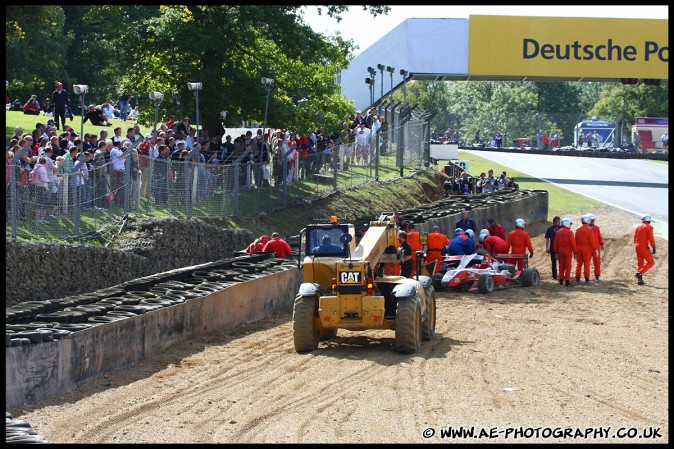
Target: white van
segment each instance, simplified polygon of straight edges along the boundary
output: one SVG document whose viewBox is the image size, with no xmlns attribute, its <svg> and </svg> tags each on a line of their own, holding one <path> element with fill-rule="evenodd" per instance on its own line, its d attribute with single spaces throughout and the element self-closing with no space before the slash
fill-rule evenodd
<svg viewBox="0 0 674 449">
<path fill-rule="evenodd" d="M 668 118 L 664 117 L 657 118 L 653 117 L 641 117 L 636 119 L 636 124 L 632 126 L 632 136 L 636 131 L 640 137 L 641 147 L 641 151 L 669 151 L 663 148 L 663 144 L 661 139 L 663 134 L 668 131 Z"/>
</svg>

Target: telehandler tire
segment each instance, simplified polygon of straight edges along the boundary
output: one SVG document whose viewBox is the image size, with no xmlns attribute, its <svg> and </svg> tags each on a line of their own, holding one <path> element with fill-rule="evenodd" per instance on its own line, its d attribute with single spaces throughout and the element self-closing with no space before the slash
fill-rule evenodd
<svg viewBox="0 0 674 449">
<path fill-rule="evenodd" d="M 318 347 L 320 331 L 316 324 L 316 297 L 303 297 L 298 295 L 295 300 L 293 310 L 293 333 L 294 345 L 296 352 L 300 353 L 312 351 Z"/>
<path fill-rule="evenodd" d="M 320 329 L 320 333 L 319 338 L 320 341 L 326 341 L 336 337 L 337 333 L 337 329 L 335 328 L 331 328 L 333 329 Z"/>
<path fill-rule="evenodd" d="M 430 289 L 431 291 L 430 296 L 427 296 L 427 304 L 425 318 L 423 321 L 422 330 L 422 340 L 431 340 L 435 336 L 436 320 L 436 301 L 434 289 Z"/>
<path fill-rule="evenodd" d="M 395 332 L 395 350 L 402 353 L 415 353 L 419 351 L 421 347 L 422 326 L 421 311 L 418 297 L 416 295 L 405 298 L 398 298 L 396 315 Z"/>
</svg>

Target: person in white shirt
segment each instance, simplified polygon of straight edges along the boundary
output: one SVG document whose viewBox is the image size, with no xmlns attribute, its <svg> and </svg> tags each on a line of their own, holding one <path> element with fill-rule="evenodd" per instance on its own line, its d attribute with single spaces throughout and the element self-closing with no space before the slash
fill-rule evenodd
<svg viewBox="0 0 674 449">
<path fill-rule="evenodd" d="M 125 170 L 125 164 L 124 155 L 118 147 L 113 146 L 110 152 L 111 174 L 111 183 L 110 181 L 111 191 L 115 195 L 114 202 L 115 206 L 124 206 L 124 190 L 123 186 Z"/>
<path fill-rule="evenodd" d="M 368 163 L 368 157 L 370 149 L 370 144 L 371 130 L 367 128 L 364 122 L 359 124 L 359 129 L 356 133 L 356 144 L 355 165 L 361 165 L 358 161 L 362 161 L 362 166 Z"/>
<path fill-rule="evenodd" d="M 379 117 L 375 113 L 372 120 L 372 133 L 375 137 L 375 144 L 376 148 L 372 150 L 373 155 L 377 153 L 377 149 L 381 147 L 381 144 L 383 136 L 379 135 L 381 127 L 381 123 Z"/>
<path fill-rule="evenodd" d="M 661 138 L 662 143 L 663 145 L 663 149 L 668 149 L 668 133 L 669 132 L 665 131 Z"/>
<path fill-rule="evenodd" d="M 114 118 L 115 118 L 115 111 L 113 106 L 108 103 L 104 103 L 101 108 L 101 109 L 103 113 L 107 118 L 108 122 Z"/>
<path fill-rule="evenodd" d="M 185 146 L 189 151 L 193 151 L 192 150 L 196 141 L 196 129 L 194 128 L 190 128 L 189 132 L 187 137 L 185 137 Z"/>
</svg>

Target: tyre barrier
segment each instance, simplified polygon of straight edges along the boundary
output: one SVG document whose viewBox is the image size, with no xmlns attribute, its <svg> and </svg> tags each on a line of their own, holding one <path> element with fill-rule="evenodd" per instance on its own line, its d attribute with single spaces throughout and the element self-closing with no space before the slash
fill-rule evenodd
<svg viewBox="0 0 674 449">
<path fill-rule="evenodd" d="M 256 264 L 249 262 L 232 262 L 231 266 L 233 267 L 231 268 L 241 268 L 245 270 L 249 273 L 256 271 Z"/>
<path fill-rule="evenodd" d="M 150 298 L 155 298 L 156 296 L 157 295 L 150 291 L 127 291 L 123 296 L 131 297 Z"/>
<path fill-rule="evenodd" d="M 250 274 L 242 274 L 237 276 L 232 280 L 239 282 L 244 282 L 257 279 L 260 276 L 254 276 Z"/>
<path fill-rule="evenodd" d="M 30 343 L 42 343 L 44 335 L 42 332 L 25 330 L 23 331 L 17 332 L 11 335 L 11 338 L 14 339 L 24 338 L 28 339 Z"/>
<path fill-rule="evenodd" d="M 71 332 L 74 332 L 91 328 L 93 326 L 90 324 L 88 324 L 84 322 L 82 323 L 60 323 L 53 329 L 63 329 L 67 330 Z"/>
<path fill-rule="evenodd" d="M 192 278 L 194 279 L 209 280 L 214 280 L 219 278 L 220 277 L 217 273 L 213 273 L 208 271 L 196 271 L 192 273 Z"/>
<path fill-rule="evenodd" d="M 171 294 L 167 293 L 167 294 L 161 296 L 159 299 L 170 302 L 171 305 L 180 304 L 185 302 L 185 297 L 180 295 Z"/>
<path fill-rule="evenodd" d="M 51 444 L 51 441 L 40 435 L 31 425 L 28 421 L 21 419 L 13 419 L 12 414 L 6 411 L 6 443 L 25 444 Z"/>
<path fill-rule="evenodd" d="M 141 300 L 140 304 L 143 305 L 150 305 L 159 306 L 160 308 L 167 307 L 173 305 L 170 301 L 157 298 L 147 298 L 142 300 Z"/>
<path fill-rule="evenodd" d="M 82 323 L 87 321 L 87 317 L 86 313 L 78 311 L 66 311 L 61 311 L 43 314 L 38 314 L 35 318 L 40 321 L 55 322 L 59 326 L 63 324 Z"/>
<path fill-rule="evenodd" d="M 63 310 L 65 311 L 69 311 L 82 312 L 86 314 L 88 318 L 95 316 L 101 316 L 107 314 L 107 310 L 104 306 L 88 305 L 82 305 L 84 306 L 70 307 Z"/>
<path fill-rule="evenodd" d="M 71 333 L 178 304 L 199 297 L 223 290 L 240 282 L 244 282 L 297 267 L 296 262 L 288 258 L 260 257 L 243 260 L 239 258 L 219 262 L 211 268 L 203 267 L 190 273 L 184 272 L 167 279 L 165 274 L 154 275 L 127 282 L 118 286 L 104 288 L 93 292 L 40 301 L 28 301 L 6 308 L 6 345 L 13 346 L 24 345 L 56 340 L 68 337 Z M 296 259 L 298 250 L 294 250 Z"/>
<path fill-rule="evenodd" d="M 166 295 L 171 295 L 178 296 L 184 298 L 186 301 L 193 298 L 197 296 L 192 290 L 178 290 L 171 289 L 167 290 Z"/>
<path fill-rule="evenodd" d="M 213 271 L 218 274 L 220 278 L 221 279 L 225 281 L 230 281 L 236 276 L 242 274 L 242 271 L 237 269 L 217 269 Z"/>
<path fill-rule="evenodd" d="M 126 310 L 114 310 L 109 312 L 108 312 L 107 316 L 119 316 L 123 318 L 133 317 L 138 315 L 138 313 Z"/>
<path fill-rule="evenodd" d="M 119 311 L 132 312 L 135 314 L 142 314 L 146 312 L 146 308 L 143 308 L 145 307 L 139 305 L 140 301 L 139 299 L 139 302 L 133 305 L 131 304 L 123 304 L 115 307 L 114 311 Z"/>
<path fill-rule="evenodd" d="M 120 320 L 125 318 L 125 317 L 114 315 L 107 315 L 103 316 L 92 316 L 88 318 L 88 322 L 94 324 L 104 324 Z"/>
<path fill-rule="evenodd" d="M 142 299 L 146 299 L 146 298 L 138 296 L 129 295 L 127 296 L 122 296 L 121 299 L 122 305 L 135 305 L 139 304 Z"/>
</svg>

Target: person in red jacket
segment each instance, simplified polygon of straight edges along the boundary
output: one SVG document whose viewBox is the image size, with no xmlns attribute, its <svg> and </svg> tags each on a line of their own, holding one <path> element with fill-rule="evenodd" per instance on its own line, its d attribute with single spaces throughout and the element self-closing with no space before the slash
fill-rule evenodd
<svg viewBox="0 0 674 449">
<path fill-rule="evenodd" d="M 604 245 L 603 237 L 599 226 L 595 224 L 596 218 L 594 214 L 588 214 L 590 219 L 589 226 L 594 232 L 596 241 L 598 246 L 598 255 L 592 257 L 592 263 L 594 268 L 595 280 L 596 284 L 600 282 L 601 268 L 601 251 L 603 251 L 605 246 Z"/>
<path fill-rule="evenodd" d="M 428 234 L 427 257 L 426 264 L 430 263 L 435 260 L 437 261 L 435 267 L 434 273 L 439 272 L 443 253 L 445 246 L 450 244 L 450 242 L 446 235 L 440 232 L 439 226 L 434 226 L 431 233 Z"/>
<path fill-rule="evenodd" d="M 638 280 L 638 285 L 644 285 L 643 274 L 655 265 L 653 254 L 656 254 L 656 246 L 654 240 L 653 228 L 650 223 L 651 219 L 651 215 L 644 215 L 641 219 L 643 223 L 635 228 L 634 239 L 634 244 L 637 257 L 637 272 L 635 276 Z M 652 254 L 650 251 L 648 245 L 652 246 Z"/>
<path fill-rule="evenodd" d="M 505 240 L 500 237 L 496 236 L 492 236 L 487 234 L 480 234 L 479 240 L 483 248 L 489 252 L 492 256 L 496 254 L 502 254 L 507 253 L 507 245 Z"/>
<path fill-rule="evenodd" d="M 496 236 L 501 237 L 505 242 L 507 238 L 505 231 L 502 225 L 496 222 L 496 220 L 491 216 L 488 220 L 488 226 L 487 230 L 489 231 L 490 236 Z"/>
<path fill-rule="evenodd" d="M 565 218 L 561 220 L 561 227 L 556 231 L 553 243 L 553 250 L 557 257 L 559 262 L 559 286 L 566 284 L 566 287 L 573 287 L 570 282 L 572 258 L 576 258 L 577 250 L 576 239 L 574 234 L 570 228 L 572 224 L 571 219 Z"/>
<path fill-rule="evenodd" d="M 533 258 L 534 253 L 531 240 L 528 232 L 524 230 L 525 221 L 519 217 L 515 222 L 517 228 L 509 233 L 506 243 L 506 250 L 512 254 L 525 254 L 528 249 L 529 252 L 529 258 Z M 522 271 L 524 268 L 524 259 L 516 259 L 517 269 Z"/>
<path fill-rule="evenodd" d="M 265 245 L 269 240 L 269 238 L 265 235 L 264 235 L 257 239 L 250 244 L 244 251 L 250 255 L 257 253 L 263 252 L 263 249 Z"/>
<path fill-rule="evenodd" d="M 576 270 L 575 276 L 576 278 L 576 284 L 580 284 L 581 267 L 583 269 L 583 273 L 585 280 L 585 284 L 590 284 L 589 275 L 590 277 L 590 262 L 593 256 L 598 256 L 598 247 L 594 233 L 589 226 L 589 215 L 585 215 L 581 217 L 582 226 L 577 229 L 575 234 L 577 247 Z"/>
<path fill-rule="evenodd" d="M 263 249 L 263 252 L 274 252 L 277 258 L 285 258 L 290 254 L 292 250 L 288 243 L 280 237 L 278 233 L 274 232 L 271 239 L 266 243 Z"/>
<path fill-rule="evenodd" d="M 407 237 L 407 241 L 412 249 L 412 259 L 413 265 L 411 277 L 415 276 L 416 270 L 416 252 L 422 250 L 422 246 L 420 242 L 420 232 L 416 231 L 414 223 L 410 223 L 408 226 Z"/>
<path fill-rule="evenodd" d="M 41 114 L 40 113 L 40 107 L 37 101 L 36 96 L 37 95 L 32 95 L 30 99 L 23 105 L 23 110 L 24 114 L 37 115 Z"/>
</svg>

